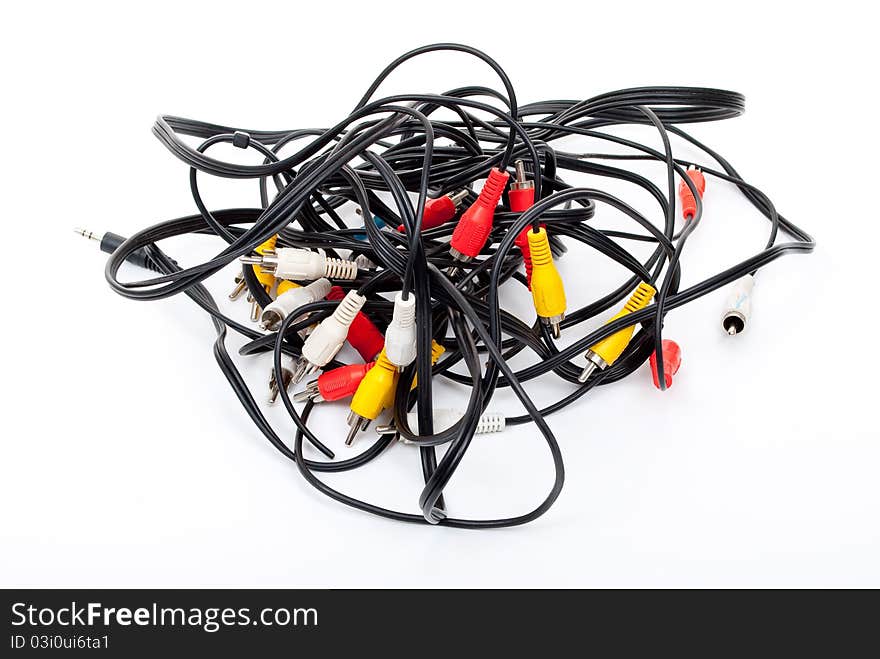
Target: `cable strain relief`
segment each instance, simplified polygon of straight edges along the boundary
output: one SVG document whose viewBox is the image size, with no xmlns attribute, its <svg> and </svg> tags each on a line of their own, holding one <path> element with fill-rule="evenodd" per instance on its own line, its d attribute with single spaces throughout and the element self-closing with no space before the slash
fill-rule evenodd
<svg viewBox="0 0 880 659">
<path fill-rule="evenodd" d="M 502 432 L 506 426 L 506 421 L 503 414 L 492 412 L 486 412 L 481 417 L 476 429 L 475 434 L 484 434 Z"/>
<path fill-rule="evenodd" d="M 490 209 L 494 209 L 497 205 L 503 193 L 509 179 L 508 173 L 497 168 L 493 167 L 490 171 L 485 184 L 480 193 L 476 202 Z"/>
<path fill-rule="evenodd" d="M 338 322 L 345 326 L 350 326 L 357 314 L 365 304 L 366 298 L 360 295 L 355 291 L 349 291 L 334 311 L 333 316 Z"/>
<path fill-rule="evenodd" d="M 643 308 L 649 304 L 656 292 L 656 290 L 649 284 L 642 282 L 635 290 L 626 304 L 625 307 L 629 312 L 633 312 Z"/>
<path fill-rule="evenodd" d="M 531 263 L 533 267 L 541 267 L 552 263 L 552 255 L 547 234 L 545 228 L 540 228 L 538 232 L 528 231 L 527 236 Z"/>
<path fill-rule="evenodd" d="M 333 279 L 352 280 L 356 279 L 358 272 L 358 265 L 353 261 L 335 258 L 325 258 L 324 275 L 325 277 Z"/>
<path fill-rule="evenodd" d="M 415 325 L 416 303 L 415 297 L 411 292 L 407 298 L 403 299 L 402 292 L 398 292 L 395 297 L 393 315 L 393 320 L 400 328 L 405 329 Z"/>
</svg>

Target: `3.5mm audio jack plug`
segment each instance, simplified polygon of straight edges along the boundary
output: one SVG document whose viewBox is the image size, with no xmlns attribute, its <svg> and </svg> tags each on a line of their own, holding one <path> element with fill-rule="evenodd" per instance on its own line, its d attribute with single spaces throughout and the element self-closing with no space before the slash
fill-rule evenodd
<svg viewBox="0 0 880 659">
<path fill-rule="evenodd" d="M 635 328 L 631 325 L 602 340 L 590 347 L 585 354 L 588 363 L 578 378 L 581 383 L 585 382 L 596 369 L 605 369 L 616 361 L 627 347 L 634 333 Z M 642 281 L 622 309 L 605 323 L 607 324 L 646 307 L 652 299 L 656 292 L 652 286 Z"/>
<path fill-rule="evenodd" d="M 107 232 L 100 234 L 81 228 L 74 228 L 75 233 L 88 239 L 98 242 L 101 250 L 106 253 L 111 254 L 128 238 L 111 232 Z M 149 256 L 145 248 L 139 248 L 130 254 L 126 259 L 126 261 L 135 265 L 157 272 L 161 272 L 157 266 Z"/>
</svg>

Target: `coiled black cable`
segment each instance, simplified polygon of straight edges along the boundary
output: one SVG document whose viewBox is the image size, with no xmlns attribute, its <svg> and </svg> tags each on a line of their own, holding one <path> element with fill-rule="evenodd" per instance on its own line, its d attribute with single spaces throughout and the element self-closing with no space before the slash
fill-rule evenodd
<svg viewBox="0 0 880 659">
<path fill-rule="evenodd" d="M 619 382 L 656 354 L 659 380 L 663 388 L 662 334 L 664 315 L 787 254 L 813 251 L 813 238 L 778 213 L 767 195 L 745 180 L 725 159 L 682 129 L 680 125 L 734 118 L 746 109 L 742 94 L 710 88 L 644 87 L 614 91 L 583 100 L 555 100 L 519 105 L 512 82 L 494 59 L 470 46 L 444 43 L 417 48 L 394 60 L 372 83 L 350 113 L 330 128 L 254 131 L 170 116 L 158 117 L 152 131 L 171 153 L 189 166 L 191 190 L 199 214 L 159 223 L 131 235 L 108 259 L 105 276 L 114 290 L 130 299 L 153 300 L 184 293 L 209 315 L 218 335 L 212 348 L 220 369 L 258 430 L 321 492 L 347 505 L 391 519 L 466 528 L 488 528 L 525 524 L 546 512 L 562 491 L 564 472 L 561 450 L 544 417 L 579 400 L 597 386 Z M 222 314 L 203 283 L 275 235 L 278 246 L 318 250 L 335 257 L 364 255 L 378 268 L 359 271 L 356 281 L 336 283 L 367 297 L 362 311 L 381 329 L 391 321 L 393 306 L 386 296 L 396 290 L 416 297 L 417 357 L 398 377 L 392 411 L 396 432 L 419 448 L 425 484 L 418 498 L 418 513 L 389 510 L 344 494 L 321 481 L 316 474 L 354 469 L 374 460 L 394 444 L 394 434 L 381 435 L 357 456 L 342 460 L 308 426 L 314 402 L 298 410 L 285 386 L 278 393 L 298 432 L 289 447 L 272 428 L 225 348 L 228 329 L 248 339 L 238 354 L 249 359 L 270 351 L 275 374 L 283 372 L 285 355 L 299 358 L 303 343 L 298 333 L 331 314 L 338 302 L 324 301 L 308 304 L 288 315 L 277 329 L 269 334 Z M 471 442 L 478 423 L 498 387 L 511 387 L 526 413 L 508 416 L 507 425 L 534 423 L 549 448 L 556 475 L 544 500 L 528 513 L 500 519 L 473 520 L 449 516 L 444 495 Z M 560 350 L 546 324 L 525 321 L 501 306 L 500 289 L 526 285 L 516 236 L 546 224 L 554 254 L 564 259 L 565 242 L 579 242 L 630 273 L 617 287 L 579 309 L 568 309 L 562 328 L 579 339 Z M 697 165 L 708 178 L 733 184 L 770 224 L 769 240 L 752 256 L 681 290 L 687 238 L 701 226 L 702 197 L 685 170 Z M 520 158 L 534 179 L 535 204 L 522 213 L 512 211 L 506 191 L 485 247 L 470 264 L 453 263 L 448 250 L 454 222 L 423 231 L 424 208 L 430 199 L 465 189 L 465 208 L 477 199 L 473 186 L 494 168 L 509 172 Z M 471 55 L 486 64 L 501 81 L 501 90 L 471 84 L 440 94 L 402 94 L 374 99 L 380 85 L 405 61 L 445 50 Z M 261 207 L 210 211 L 198 188 L 197 174 L 258 180 Z M 589 347 L 631 325 L 641 326 L 617 361 L 581 385 L 576 357 Z M 432 379 L 442 377 L 470 390 L 462 419 L 451 427 L 434 432 Z M 183 268 L 156 244 L 189 233 L 213 235 L 224 241 L 215 257 Z M 617 179 L 647 193 L 656 203 L 657 217 L 649 217 L 616 196 L 598 188 L 574 186 L 565 179 L 572 173 Z M 621 303 L 641 281 L 658 289 L 654 304 L 580 335 L 578 327 Z M 571 392 L 541 410 L 532 402 L 523 384 L 550 373 L 571 384 Z M 127 257 L 145 248 L 159 276 L 140 281 L 120 282 L 117 272 Z M 244 166 L 207 156 L 210 147 L 222 141 L 259 151 L 263 162 Z M 553 146 L 562 138 L 579 138 L 614 143 L 623 153 L 572 153 Z M 627 123 L 652 126 L 662 148 L 640 143 L 602 130 Z M 695 197 L 696 213 L 677 228 L 675 179 L 681 179 Z M 273 300 L 250 265 L 241 272 L 254 303 L 264 307 Z M 661 163 L 665 174 L 662 186 L 625 167 L 630 160 Z M 632 220 L 632 230 L 599 229 L 593 220 L 608 210 Z M 671 135 L 705 153 L 706 163 L 675 159 Z M 649 256 L 639 259 L 627 247 L 628 242 L 654 244 Z M 363 215 L 363 229 L 349 226 L 345 217 L 355 205 Z M 529 365 L 514 371 L 508 361 L 518 354 L 532 355 Z M 434 340 L 448 349 L 438 364 L 430 361 Z M 419 433 L 409 427 L 407 413 L 416 408 Z M 304 440 L 325 457 L 307 459 Z M 192 148 L 183 136 L 202 138 L 201 144 Z"/>
</svg>

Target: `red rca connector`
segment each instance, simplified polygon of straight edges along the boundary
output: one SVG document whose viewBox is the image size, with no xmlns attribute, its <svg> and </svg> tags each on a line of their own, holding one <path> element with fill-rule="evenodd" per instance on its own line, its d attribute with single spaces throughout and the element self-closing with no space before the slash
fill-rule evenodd
<svg viewBox="0 0 880 659">
<path fill-rule="evenodd" d="M 687 221 L 691 220 L 695 217 L 697 206 L 696 198 L 689 187 L 683 179 L 679 186 L 679 196 L 681 201 L 683 218 Z M 702 200 L 706 185 L 705 178 L 702 172 L 691 164 L 686 173 L 696 188 Z"/>
<path fill-rule="evenodd" d="M 649 360 L 655 387 L 662 389 L 671 387 L 673 381 L 673 377 L 679 369 L 681 364 L 681 350 L 677 343 L 671 340 L 664 339 L 662 342 L 663 364 L 665 387 L 660 387 L 657 365 L 657 357 L 656 352 L 652 353 Z"/>
<path fill-rule="evenodd" d="M 524 163 L 521 159 L 515 162 L 515 179 L 511 186 L 508 194 L 511 211 L 521 213 L 527 210 L 534 205 L 534 182 L 526 178 Z"/>
<path fill-rule="evenodd" d="M 492 229 L 495 210 L 508 181 L 509 173 L 493 167 L 490 171 L 487 180 L 476 201 L 462 215 L 453 233 L 450 244 L 450 253 L 454 260 L 461 262 L 469 261 L 479 254 L 485 244 Z"/>
<path fill-rule="evenodd" d="M 360 310 L 350 325 L 346 339 L 351 346 L 361 355 L 365 362 L 374 361 L 384 346 L 384 336 L 367 316 Z M 332 286 L 326 297 L 327 300 L 342 300 L 347 293 L 339 286 Z"/>
<path fill-rule="evenodd" d="M 294 401 L 301 402 L 309 400 L 315 403 L 336 401 L 353 396 L 367 372 L 374 366 L 375 362 L 347 365 L 323 373 L 317 378 L 309 382 L 304 390 L 294 396 Z"/>
<path fill-rule="evenodd" d="M 468 189 L 463 189 L 451 195 L 443 195 L 437 198 L 426 200 L 421 227 L 423 231 L 435 228 L 449 221 L 455 216 L 459 204 L 467 197 Z M 398 231 L 405 232 L 405 226 L 401 223 L 398 227 Z"/>
<path fill-rule="evenodd" d="M 516 160 L 515 165 L 515 179 L 508 194 L 511 211 L 518 213 L 524 212 L 534 205 L 534 183 L 526 178 L 523 160 Z M 519 249 L 523 257 L 528 287 L 531 291 L 531 278 L 532 270 L 531 255 L 527 235 L 532 226 L 527 226 L 520 232 L 515 240 L 515 244 Z M 542 229 L 546 225 L 541 224 Z"/>
</svg>

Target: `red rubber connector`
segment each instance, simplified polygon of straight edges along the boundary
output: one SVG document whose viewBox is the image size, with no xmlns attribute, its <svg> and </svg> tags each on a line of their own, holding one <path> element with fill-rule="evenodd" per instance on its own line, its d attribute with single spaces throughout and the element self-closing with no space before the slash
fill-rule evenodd
<svg viewBox="0 0 880 659">
<path fill-rule="evenodd" d="M 526 178 L 523 160 L 517 160 L 515 164 L 516 177 L 508 194 L 511 211 L 518 213 L 524 212 L 534 205 L 534 183 Z M 532 268 L 531 255 L 527 235 L 532 226 L 527 226 L 520 232 L 515 240 L 515 244 L 520 250 L 523 258 L 528 287 L 531 291 L 531 280 Z M 546 227 L 542 224 L 542 228 Z"/>
<path fill-rule="evenodd" d="M 664 339 L 662 342 L 663 364 L 665 388 L 671 387 L 673 381 L 673 377 L 679 369 L 681 364 L 681 350 L 677 343 L 671 340 Z M 649 361 L 655 387 L 661 389 L 658 375 L 656 351 L 651 354 Z"/>
<path fill-rule="evenodd" d="M 467 195 L 467 190 L 464 189 L 452 195 L 445 195 L 432 199 L 426 200 L 424 211 L 422 218 L 422 231 L 435 228 L 449 221 L 455 216 L 459 204 Z M 398 231 L 404 232 L 405 228 L 403 224 L 398 225 Z"/>
<path fill-rule="evenodd" d="M 374 366 L 375 362 L 347 365 L 322 373 L 317 379 L 317 388 L 321 398 L 325 401 L 330 402 L 353 396 L 364 376 Z"/>
<path fill-rule="evenodd" d="M 695 197 L 685 181 L 681 181 L 679 187 L 679 196 L 681 201 L 683 218 L 688 221 L 695 217 L 697 205 Z M 705 178 L 702 171 L 692 166 L 686 172 L 693 183 L 702 199 L 706 185 Z"/>
<path fill-rule="evenodd" d="M 453 233 L 450 244 L 450 252 L 454 259 L 461 261 L 467 261 L 478 255 L 484 246 L 492 229 L 495 210 L 508 181 L 509 174 L 496 168 L 492 168 L 484 186 L 474 204 L 469 207 L 462 215 Z"/>
<path fill-rule="evenodd" d="M 384 336 L 367 316 L 360 310 L 350 325 L 347 336 L 347 341 L 361 356 L 365 362 L 372 362 L 381 351 L 384 345 Z M 326 297 L 327 300 L 342 300 L 346 294 L 340 286 L 333 286 Z"/>
</svg>

